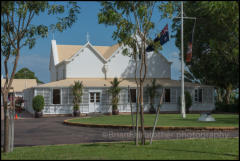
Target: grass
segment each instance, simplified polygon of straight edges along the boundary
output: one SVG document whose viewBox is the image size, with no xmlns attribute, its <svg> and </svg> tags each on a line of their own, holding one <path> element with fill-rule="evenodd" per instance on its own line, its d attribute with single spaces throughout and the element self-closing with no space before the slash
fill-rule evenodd
<svg viewBox="0 0 240 161">
<path fill-rule="evenodd" d="M 201 122 L 197 120 L 200 116 L 200 114 L 187 114 L 185 119 L 184 120 L 180 114 L 160 114 L 157 126 L 170 126 L 193 127 L 204 127 L 208 126 L 211 127 L 239 127 L 239 115 L 229 114 L 215 114 L 211 115 L 215 118 L 216 122 Z M 104 116 L 88 118 L 79 118 L 70 120 L 70 122 L 75 122 L 92 124 L 123 125 L 130 125 L 132 124 L 131 119 L 131 115 L 113 115 L 111 116 Z M 155 118 L 155 114 L 144 114 L 144 125 L 147 126 L 153 126 Z M 135 114 L 134 116 L 134 122 L 135 120 Z M 140 120 L 139 123 L 140 125 Z"/>
<path fill-rule="evenodd" d="M 19 147 L 15 148 L 13 152 L 7 154 L 1 153 L 1 159 L 6 160 L 61 160 L 76 160 L 83 159 L 90 160 L 88 159 L 101 160 L 105 159 L 108 160 L 119 159 L 123 160 L 130 159 L 139 159 L 143 160 L 152 159 L 152 160 L 156 159 L 160 160 L 167 159 L 175 160 L 186 159 L 210 159 L 208 160 L 217 159 L 228 160 L 239 159 L 239 138 L 233 138 L 229 139 L 223 138 L 225 139 L 206 139 L 172 140 L 168 140 L 154 141 L 152 145 L 138 146 L 137 148 L 132 142 L 118 143 L 105 143 L 83 144 L 61 145 L 45 146 L 23 147 Z"/>
</svg>

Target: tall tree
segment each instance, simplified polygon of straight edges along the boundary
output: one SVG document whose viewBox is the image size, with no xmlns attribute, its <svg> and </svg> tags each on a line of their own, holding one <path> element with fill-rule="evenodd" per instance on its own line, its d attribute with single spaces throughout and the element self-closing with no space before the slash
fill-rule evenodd
<svg viewBox="0 0 240 161">
<path fill-rule="evenodd" d="M 230 2 L 184 2 L 184 10 L 185 16 L 197 17 L 194 35 L 192 51 L 193 51 L 192 58 L 191 62 L 186 64 L 189 69 L 185 76 L 188 79 L 196 81 L 197 78 L 201 83 L 214 86 L 217 88 L 218 94 L 225 93 L 225 102 L 229 103 L 230 98 L 230 94 L 233 89 L 238 87 L 239 83 L 239 7 L 237 2 L 232 1 Z M 193 20 L 184 20 L 184 44 L 191 40 L 194 22 Z M 176 45 L 179 49 L 181 46 L 181 41 L 180 37 L 181 31 L 180 20 L 175 19 L 173 25 L 173 30 L 177 32 L 175 36 L 176 40 Z M 187 51 L 187 45 L 185 45 L 184 51 Z M 220 89 L 224 89 L 224 92 Z M 186 58 L 186 53 L 184 57 Z"/>
<path fill-rule="evenodd" d="M 27 68 L 23 68 L 21 69 L 17 72 L 16 73 L 14 76 L 14 79 L 36 79 L 37 81 L 37 83 L 45 83 L 41 81 L 36 77 L 34 72 L 33 72 Z"/>
<path fill-rule="evenodd" d="M 135 71 L 135 78 L 138 88 L 139 86 L 138 94 L 137 105 L 140 105 L 140 109 L 141 131 L 142 135 L 141 142 L 143 146 L 145 144 L 144 121 L 143 98 L 143 85 L 146 78 L 147 71 L 147 67 L 146 58 L 147 54 L 146 49 L 148 45 L 153 44 L 155 51 L 158 51 L 161 47 L 159 42 L 155 42 L 149 37 L 150 31 L 153 31 L 154 27 L 154 23 L 152 19 L 152 14 L 157 2 L 153 1 L 145 1 L 141 2 L 127 1 L 121 2 L 120 0 L 115 2 L 102 2 L 101 4 L 103 8 L 100 11 L 98 15 L 99 23 L 102 24 L 111 25 L 116 27 L 116 31 L 113 32 L 113 38 L 118 40 L 119 43 L 124 45 L 124 47 L 130 47 L 130 52 L 125 48 L 123 53 L 128 56 L 132 57 L 135 61 L 136 65 Z M 136 78 L 136 72 L 138 72 L 138 78 Z M 138 106 L 137 109 L 137 113 L 136 118 L 138 115 Z M 171 11 L 166 9 L 163 11 Z M 138 140 L 136 138 L 136 145 L 137 143 Z M 163 9 L 160 7 L 159 5 L 159 9 Z M 167 15 L 166 12 L 162 12 Z"/>
<path fill-rule="evenodd" d="M 4 62 L 5 74 L 6 80 L 1 92 L 3 96 L 4 114 L 4 152 L 9 152 L 10 150 L 9 146 L 10 142 L 9 131 L 9 109 L 7 103 L 7 98 L 16 70 L 20 54 L 21 49 L 26 46 L 30 49 L 34 46 L 38 37 L 46 38 L 50 29 L 59 31 L 61 32 L 68 28 L 72 26 L 77 19 L 77 15 L 80 11 L 80 7 L 78 6 L 76 2 L 69 2 L 66 6 L 53 3 L 53 2 L 50 3 L 46 1 L 1 1 L 1 54 L 5 57 Z M 44 25 L 35 25 L 31 22 L 40 15 L 47 12 L 48 15 L 66 14 L 65 10 L 69 12 L 66 17 L 58 17 L 57 24 L 52 24 L 48 26 Z M 14 57 L 13 69 L 10 75 L 8 69 L 9 57 Z"/>
</svg>

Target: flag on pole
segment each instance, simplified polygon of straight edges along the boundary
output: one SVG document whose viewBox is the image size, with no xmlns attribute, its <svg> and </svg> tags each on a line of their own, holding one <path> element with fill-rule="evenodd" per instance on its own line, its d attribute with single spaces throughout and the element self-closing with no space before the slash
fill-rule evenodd
<svg viewBox="0 0 240 161">
<path fill-rule="evenodd" d="M 166 43 L 168 40 L 169 42 L 169 36 L 168 27 L 168 23 L 163 29 L 160 34 L 160 38 L 158 35 L 154 40 L 154 42 L 156 42 L 160 41 L 161 46 L 162 45 Z M 148 52 L 150 52 L 154 50 L 154 49 L 153 45 L 149 45 L 146 50 Z"/>
<path fill-rule="evenodd" d="M 188 45 L 188 49 L 186 57 L 186 62 L 190 62 L 192 57 L 192 42 L 189 42 Z"/>
<path fill-rule="evenodd" d="M 169 36 L 168 27 L 168 23 L 161 32 L 160 37 L 160 44 L 162 45 L 166 43 L 168 40 L 169 42 Z"/>
</svg>

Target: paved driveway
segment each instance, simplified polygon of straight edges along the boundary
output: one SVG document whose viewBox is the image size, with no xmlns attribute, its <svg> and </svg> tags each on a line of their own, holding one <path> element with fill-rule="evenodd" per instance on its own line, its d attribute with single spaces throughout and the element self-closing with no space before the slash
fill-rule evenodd
<svg viewBox="0 0 240 161">
<path fill-rule="evenodd" d="M 37 118 L 39 119 L 31 118 L 15 120 L 15 146 L 25 146 L 42 145 L 65 144 L 72 144 L 92 142 L 104 142 L 129 140 L 133 140 L 134 138 L 133 132 L 126 129 L 111 129 L 101 128 L 83 127 L 64 125 L 63 122 L 65 119 L 69 119 L 72 117 L 53 117 L 49 118 Z M 239 135 L 238 129 L 234 131 L 217 131 L 219 132 L 213 131 L 156 131 L 155 139 L 174 139 L 197 138 L 204 138 L 233 137 L 238 137 Z M 3 145 L 3 121 L 1 121 L 1 145 Z M 147 131 L 146 138 L 150 138 L 150 131 Z"/>
</svg>

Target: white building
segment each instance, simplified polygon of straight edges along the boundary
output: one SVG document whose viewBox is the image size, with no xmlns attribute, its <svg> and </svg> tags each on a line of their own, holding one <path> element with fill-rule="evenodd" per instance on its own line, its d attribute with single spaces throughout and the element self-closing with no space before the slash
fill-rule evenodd
<svg viewBox="0 0 240 161">
<path fill-rule="evenodd" d="M 116 77 L 123 81 L 120 84 L 121 89 L 118 108 L 120 112 L 130 112 L 130 108 L 128 90 L 128 86 L 130 86 L 133 105 L 136 100 L 136 84 L 134 78 L 135 68 L 135 64 L 132 58 L 122 54 L 124 48 L 118 44 L 111 46 L 93 46 L 89 41 L 84 45 L 57 45 L 56 40 L 52 40 L 49 66 L 51 82 L 46 84 L 24 90 L 24 95 L 29 99 L 28 103 L 25 103 L 25 109 L 32 113 L 34 112 L 31 103 L 32 98 L 37 95 L 43 95 L 45 100 L 45 106 L 43 112 L 44 115 L 51 114 L 72 114 L 73 108 L 71 86 L 78 80 L 83 82 L 84 88 L 80 110 L 83 113 L 98 112 L 104 113 L 111 112 L 111 97 L 107 90 L 110 86 L 110 82 L 115 77 Z M 149 84 L 153 78 L 156 78 L 158 84 L 162 85 L 165 89 L 164 103 L 160 110 L 163 112 L 179 112 L 180 108 L 178 102 L 181 90 L 181 81 L 171 80 L 171 63 L 162 54 L 150 52 L 147 55 L 147 62 L 148 66 L 147 77 L 145 85 Z M 210 86 L 190 83 L 185 82 L 185 90 L 189 91 L 192 96 L 193 104 L 189 111 L 210 111 L 215 108 L 214 101 L 214 87 Z M 144 106 L 146 113 L 149 109 L 149 97 L 144 91 Z M 155 105 L 158 105 L 160 96 L 155 97 Z M 157 90 L 161 92 L 162 88 Z"/>
</svg>

